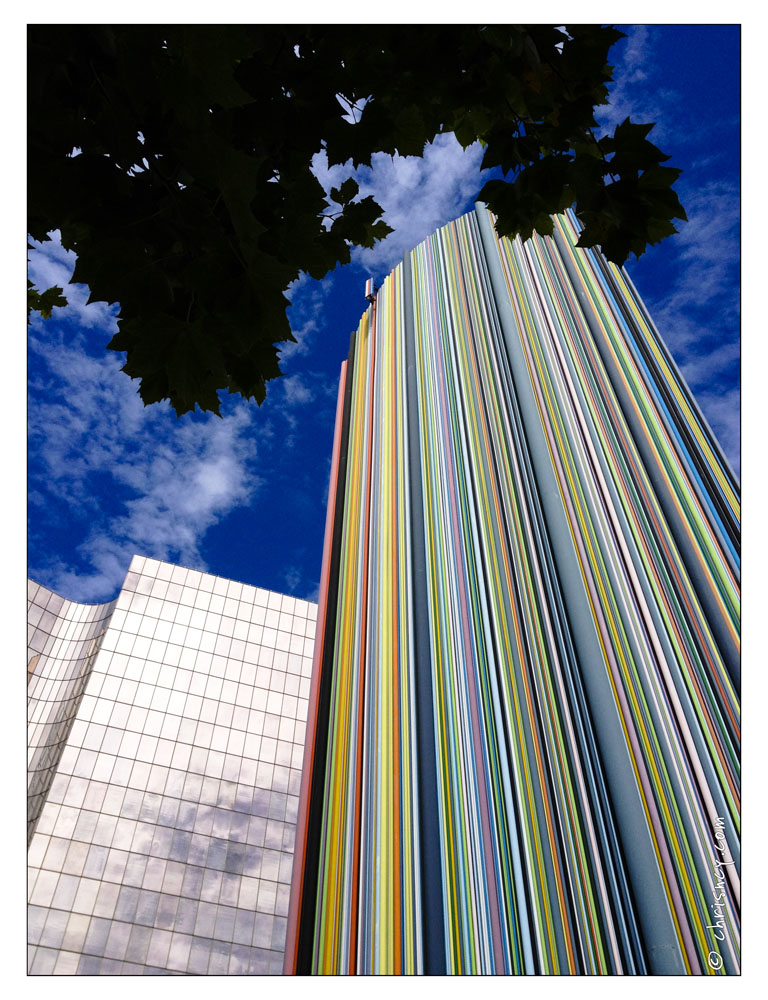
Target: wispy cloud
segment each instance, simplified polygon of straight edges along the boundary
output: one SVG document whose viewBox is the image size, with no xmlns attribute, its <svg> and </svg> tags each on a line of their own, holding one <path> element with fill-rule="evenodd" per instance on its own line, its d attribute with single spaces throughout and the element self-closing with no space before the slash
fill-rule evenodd
<svg viewBox="0 0 768 1000">
<path fill-rule="evenodd" d="M 717 122 L 699 121 L 681 111 L 681 98 L 672 76 L 656 55 L 654 27 L 638 25 L 627 28 L 627 36 L 610 54 L 615 67 L 609 105 L 599 109 L 598 121 L 603 130 L 611 130 L 628 116 L 637 122 L 657 122 L 649 138 L 666 150 L 678 149 L 675 159 L 695 150 L 691 165 L 684 172 L 677 187 L 689 221 L 678 223 L 679 233 L 660 248 L 665 274 L 650 283 L 639 280 L 640 290 L 663 337 L 734 468 L 738 474 L 740 402 L 739 365 L 739 265 L 740 237 L 738 176 L 734 176 L 721 151 L 709 141 L 702 143 L 702 133 L 715 134 Z M 647 262 L 629 266 L 630 273 L 646 269 Z"/>
<path fill-rule="evenodd" d="M 207 530 L 233 509 L 250 501 L 262 482 L 254 470 L 258 446 L 253 420 L 255 409 L 241 402 L 225 401 L 225 420 L 210 415 L 177 419 L 167 402 L 144 408 L 135 386 L 120 370 L 122 359 L 103 350 L 115 327 L 114 310 L 99 303 L 86 306 L 87 288 L 68 283 L 76 257 L 54 240 L 45 242 L 30 255 L 33 278 L 42 289 L 55 282 L 64 288 L 70 305 L 56 309 L 52 321 L 33 320 L 30 332 L 30 397 L 29 416 L 31 536 L 35 536 L 40 518 L 66 519 L 68 532 L 83 538 L 76 547 L 79 563 L 73 566 L 55 554 L 37 557 L 29 570 L 36 579 L 74 599 L 93 601 L 110 599 L 120 585 L 133 552 L 205 569 L 199 548 Z"/>
<path fill-rule="evenodd" d="M 740 241 L 740 208 L 739 191 L 735 186 L 723 181 L 713 181 L 698 189 L 687 188 L 684 181 L 682 186 L 689 221 L 681 226 L 681 231 L 675 240 L 681 272 L 672 296 L 665 301 L 668 308 L 678 310 L 707 307 L 716 299 L 732 290 L 738 266 Z M 728 320 L 734 319 L 738 312 L 738 300 L 728 301 Z"/>
<path fill-rule="evenodd" d="M 291 566 L 284 572 L 283 576 L 288 592 L 293 593 L 304 583 L 300 568 L 296 566 Z"/>
<path fill-rule="evenodd" d="M 735 470 L 739 471 L 740 361 L 738 277 L 740 234 L 739 192 L 733 185 L 723 181 L 714 181 L 697 190 L 683 187 L 682 197 L 687 207 L 688 220 L 672 243 L 674 264 L 669 268 L 670 279 L 663 293 L 645 297 L 654 320 Z"/>
<path fill-rule="evenodd" d="M 144 409 L 130 381 L 119 370 L 119 359 L 89 357 L 80 348 L 49 344 L 33 335 L 31 351 L 44 354 L 48 372 L 38 378 L 36 388 L 45 380 L 56 396 L 30 407 L 29 444 L 38 456 L 30 471 L 39 496 L 47 503 L 68 504 L 71 531 L 87 530 L 77 550 L 85 567 L 73 568 L 56 559 L 31 566 L 32 575 L 69 597 L 88 601 L 109 599 L 120 585 L 133 552 L 206 569 L 199 549 L 207 529 L 235 508 L 249 502 L 262 481 L 255 471 L 257 449 L 250 407 L 243 403 L 236 404 L 222 421 L 212 415 L 196 420 L 178 420 L 166 403 Z"/>
<path fill-rule="evenodd" d="M 333 272 L 319 281 L 302 272 L 299 277 L 286 289 L 286 296 L 292 302 L 286 313 L 296 342 L 287 342 L 279 345 L 281 366 L 282 370 L 289 370 L 294 359 L 309 353 L 314 345 L 324 307 L 333 290 L 334 282 Z"/>
<path fill-rule="evenodd" d="M 649 40 L 649 31 L 647 25 L 636 25 L 628 29 L 626 39 L 617 43 L 611 51 L 609 58 L 614 65 L 614 82 L 610 89 L 609 103 L 597 109 L 597 120 L 603 130 L 610 131 L 630 115 L 635 121 L 644 120 L 649 114 L 654 121 L 657 115 L 647 103 L 647 91 L 643 85 L 652 69 L 654 61 Z M 646 98 L 642 110 L 638 105 L 639 94 Z"/>
<path fill-rule="evenodd" d="M 384 275 L 399 262 L 405 252 L 413 248 L 440 226 L 459 216 L 482 187 L 485 172 L 480 169 L 483 151 L 479 142 L 463 150 L 453 133 L 439 135 L 425 147 L 423 157 L 374 154 L 371 167 L 361 167 L 353 171 L 350 164 L 329 167 L 325 153 L 318 153 L 313 160 L 313 170 L 327 192 L 347 177 L 354 176 L 360 187 L 359 198 L 373 196 L 383 210 L 383 218 L 395 231 L 371 249 L 353 249 L 352 259 L 372 274 Z"/>
<path fill-rule="evenodd" d="M 655 122 L 655 126 L 649 138 L 655 143 L 662 143 L 674 133 L 678 119 L 674 109 L 680 98 L 676 91 L 668 86 L 668 75 L 659 76 L 657 86 L 648 85 L 659 69 L 653 46 L 653 32 L 647 25 L 633 25 L 626 30 L 626 39 L 619 42 L 611 51 L 609 58 L 614 64 L 614 83 L 610 86 L 609 103 L 596 109 L 596 119 L 603 132 L 613 132 L 615 127 L 629 117 L 635 122 Z"/>
<path fill-rule="evenodd" d="M 306 379 L 297 374 L 289 376 L 283 379 L 281 383 L 285 399 L 290 406 L 303 405 L 312 402 L 315 398 L 315 391 L 307 383 Z"/>
<path fill-rule="evenodd" d="M 697 400 L 704 414 L 731 466 L 736 475 L 740 477 L 741 423 L 740 418 L 739 393 L 737 389 L 724 392 L 709 392 L 705 391 L 697 393 Z"/>
<path fill-rule="evenodd" d="M 596 108 L 596 118 L 601 134 L 610 133 L 629 116 L 634 123 L 655 123 L 649 137 L 650 141 L 664 148 L 666 143 L 680 139 L 680 120 L 679 107 L 682 99 L 679 91 L 669 84 L 669 74 L 660 65 L 654 50 L 653 28 L 645 24 L 627 27 L 626 38 L 615 45 L 608 58 L 614 65 L 614 81 L 610 88 L 609 103 Z M 690 132 L 691 124 L 687 121 L 686 127 Z"/>
<path fill-rule="evenodd" d="M 85 328 L 101 327 L 113 333 L 117 330 L 115 319 L 119 306 L 99 301 L 86 305 L 89 294 L 87 286 L 80 284 L 69 284 L 76 261 L 76 253 L 61 246 L 59 230 L 49 233 L 49 239 L 42 241 L 30 240 L 31 250 L 29 254 L 29 278 L 41 293 L 54 285 L 61 287 L 68 303 L 66 307 L 55 306 L 52 314 L 58 318 L 67 318 Z"/>
</svg>

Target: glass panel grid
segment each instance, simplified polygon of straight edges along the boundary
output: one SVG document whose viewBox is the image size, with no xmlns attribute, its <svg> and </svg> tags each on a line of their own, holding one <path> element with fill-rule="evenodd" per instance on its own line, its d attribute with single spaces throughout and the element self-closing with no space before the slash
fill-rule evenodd
<svg viewBox="0 0 768 1000">
<path fill-rule="evenodd" d="M 87 676 L 72 705 L 30 847 L 30 974 L 253 974 L 281 972 L 308 693 L 306 645 L 315 605 L 136 556 L 117 601 L 91 609 L 62 600 L 53 604 L 70 629 L 70 645 L 76 646 L 84 626 L 103 639 L 87 664 Z M 30 586 L 35 631 L 43 621 L 58 639 L 50 592 Z M 52 679 L 50 657 L 41 672 L 35 669 L 36 689 Z M 48 699 L 54 705 L 60 689 L 48 684 Z"/>
</svg>

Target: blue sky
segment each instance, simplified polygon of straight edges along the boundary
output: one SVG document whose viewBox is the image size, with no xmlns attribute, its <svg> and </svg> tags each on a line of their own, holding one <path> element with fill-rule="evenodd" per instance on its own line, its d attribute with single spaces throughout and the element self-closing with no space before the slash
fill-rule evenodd
<svg viewBox="0 0 768 1000">
<path fill-rule="evenodd" d="M 352 263 L 317 282 L 303 277 L 292 289 L 289 317 L 298 342 L 283 352 L 285 378 L 270 384 L 266 403 L 260 408 L 231 396 L 223 400 L 223 419 L 198 413 L 178 419 L 167 403 L 144 408 L 131 381 L 120 371 L 122 356 L 104 350 L 115 328 L 115 309 L 98 303 L 87 306 L 84 286 L 68 286 L 69 305 L 48 321 L 33 320 L 29 344 L 29 575 L 69 598 L 92 602 L 111 599 L 120 586 L 132 554 L 140 553 L 313 600 L 318 586 L 338 370 L 365 304 L 363 290 L 368 273 L 381 280 L 406 251 L 442 224 L 469 209 L 482 183 L 479 146 L 463 151 L 450 135 L 428 146 L 423 159 L 380 156 L 356 174 L 363 194 L 374 194 L 395 232 L 373 250 L 355 250 Z M 677 186 L 690 220 L 677 234 L 628 268 L 737 473 L 739 469 L 739 37 L 737 27 L 625 27 L 628 37 L 613 49 L 616 82 L 600 123 L 611 127 L 625 117 L 659 123 L 650 136 L 684 172 Z M 33 279 L 42 287 L 67 283 L 75 258 L 50 240 L 31 255 Z M 349 174 L 317 157 L 314 168 L 328 190 Z"/>
</svg>

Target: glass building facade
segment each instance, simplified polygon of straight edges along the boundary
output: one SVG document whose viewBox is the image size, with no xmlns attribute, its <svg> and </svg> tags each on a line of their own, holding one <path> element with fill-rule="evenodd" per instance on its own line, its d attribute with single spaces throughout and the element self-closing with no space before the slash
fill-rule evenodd
<svg viewBox="0 0 768 1000">
<path fill-rule="evenodd" d="M 28 592 L 28 842 L 32 836 L 81 701 L 87 680 L 116 602 L 99 605 L 84 605 L 69 601 L 29 580 Z"/>
<path fill-rule="evenodd" d="M 30 746 L 29 813 L 29 973 L 34 974 L 256 974 L 282 971 L 316 615 L 315 604 L 137 556 L 115 603 L 81 606 L 30 583 L 29 718 Z"/>
</svg>

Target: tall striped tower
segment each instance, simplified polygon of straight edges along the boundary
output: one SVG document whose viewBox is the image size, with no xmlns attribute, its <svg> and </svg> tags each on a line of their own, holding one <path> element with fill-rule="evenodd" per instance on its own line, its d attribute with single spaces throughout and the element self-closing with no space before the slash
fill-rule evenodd
<svg viewBox="0 0 768 1000">
<path fill-rule="evenodd" d="M 739 971 L 739 500 L 736 480 L 627 275 L 594 251 L 576 249 L 577 225 L 572 216 L 557 217 L 553 237 L 499 241 L 487 211 L 481 205 L 410 251 L 373 296 L 342 367 L 285 971 L 324 973 L 732 974 Z"/>
</svg>

